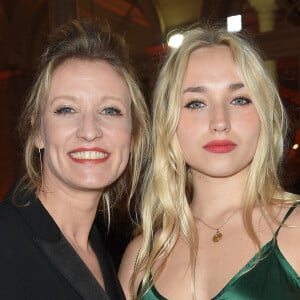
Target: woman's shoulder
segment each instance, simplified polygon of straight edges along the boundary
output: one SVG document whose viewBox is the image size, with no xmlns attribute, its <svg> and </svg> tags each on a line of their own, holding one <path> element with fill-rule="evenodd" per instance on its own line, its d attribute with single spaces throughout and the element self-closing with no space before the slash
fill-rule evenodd
<svg viewBox="0 0 300 300">
<path fill-rule="evenodd" d="M 276 194 L 272 201 L 265 206 L 266 209 L 272 220 L 276 220 L 277 225 L 280 225 L 281 228 L 292 223 L 297 222 L 293 225 L 300 225 L 300 216 L 299 218 L 300 210 L 300 195 L 294 194 L 287 191 L 281 191 L 280 193 Z"/>
<path fill-rule="evenodd" d="M 9 222 L 10 223 L 14 223 L 13 219 L 14 219 L 19 216 L 18 215 L 16 210 L 14 206 L 11 202 L 5 199 L 0 202 L 0 223 L 5 223 Z"/>
<path fill-rule="evenodd" d="M 287 205 L 283 208 L 282 219 L 282 224 L 277 239 L 279 248 L 282 254 L 292 267 L 300 277 L 300 260 L 299 256 L 300 242 L 300 200 L 296 201 L 292 203 Z"/>
<path fill-rule="evenodd" d="M 119 269 L 119 278 L 125 294 L 127 299 L 129 299 L 130 291 L 130 287 L 131 277 L 134 272 L 136 263 L 136 260 L 141 247 L 143 238 L 142 235 L 138 235 L 130 241 L 130 242 L 125 250 Z"/>
<path fill-rule="evenodd" d="M 293 202 L 286 205 L 284 212 L 284 216 L 283 220 L 284 224 L 288 227 L 291 226 L 291 227 L 295 226 L 300 228 L 300 197 L 299 195 L 299 199 L 295 199 Z"/>
<path fill-rule="evenodd" d="M 25 240 L 28 235 L 28 228 L 26 223 L 19 213 L 16 208 L 12 203 L 5 201 L 1 201 L 0 206 L 0 231 L 1 243 L 6 247 L 2 247 L 0 251 L 1 256 L 6 250 L 8 247 L 10 250 L 12 254 L 15 251 L 12 249 L 22 249 L 21 242 Z"/>
<path fill-rule="evenodd" d="M 4 222 L 3 221 L 7 222 L 11 221 L 12 223 L 12 219 L 15 218 L 20 217 L 18 210 L 20 208 L 28 206 L 29 202 L 30 204 L 34 198 L 34 193 L 33 193 L 28 190 L 22 189 L 18 189 L 18 187 L 15 183 L 0 202 L 0 222 Z"/>
<path fill-rule="evenodd" d="M 20 236 L 25 238 L 25 232 L 31 235 L 32 229 L 27 221 L 33 219 L 32 211 L 29 209 L 31 205 L 36 198 L 34 197 L 34 193 L 29 192 L 27 193 L 24 189 L 20 191 L 15 189 L 14 185 L 8 192 L 5 196 L 0 202 L 0 228 L 1 238 L 7 237 L 7 239 L 16 239 L 16 236 Z M 28 219 L 25 218 L 24 211 L 28 211 Z"/>
<path fill-rule="evenodd" d="M 120 268 L 120 272 L 122 272 L 124 268 L 124 270 L 132 270 L 132 272 L 133 272 L 137 256 L 141 247 L 142 243 L 142 239 L 143 239 L 142 235 L 138 235 L 130 241 L 125 250 L 121 263 Z"/>
</svg>

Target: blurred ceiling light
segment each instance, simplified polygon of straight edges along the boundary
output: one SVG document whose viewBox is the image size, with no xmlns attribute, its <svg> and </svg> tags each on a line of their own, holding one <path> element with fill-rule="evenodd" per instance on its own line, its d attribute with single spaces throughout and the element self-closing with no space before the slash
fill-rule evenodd
<svg viewBox="0 0 300 300">
<path fill-rule="evenodd" d="M 299 144 L 294 144 L 292 147 L 293 150 L 297 150 L 299 148 Z"/>
<path fill-rule="evenodd" d="M 227 31 L 232 32 L 238 32 L 242 30 L 242 16 L 240 15 L 237 15 L 233 16 L 227 17 Z"/>
<path fill-rule="evenodd" d="M 179 48 L 181 46 L 183 39 L 183 35 L 181 34 L 173 34 L 173 36 L 172 34 L 168 40 L 168 46 L 174 48 Z"/>
</svg>

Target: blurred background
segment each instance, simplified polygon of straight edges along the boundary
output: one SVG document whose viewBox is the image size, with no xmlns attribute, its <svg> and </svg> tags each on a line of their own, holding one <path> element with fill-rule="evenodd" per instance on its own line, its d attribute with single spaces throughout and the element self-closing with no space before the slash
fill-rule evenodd
<svg viewBox="0 0 300 300">
<path fill-rule="evenodd" d="M 16 126 L 21 109 L 29 87 L 32 82 L 38 59 L 45 45 L 48 34 L 57 26 L 65 22 L 69 19 L 78 17 L 104 20 L 108 22 L 113 30 L 123 35 L 130 46 L 130 52 L 137 69 L 149 106 L 151 106 L 151 94 L 161 60 L 164 55 L 168 50 L 167 39 L 174 30 L 198 22 L 212 21 L 226 24 L 229 16 L 241 15 L 242 25 L 242 30 L 251 36 L 262 50 L 270 68 L 276 77 L 282 98 L 291 118 L 290 137 L 284 168 L 284 184 L 288 190 L 300 192 L 300 30 L 300 0 L 294 0 L 111 0 L 0 0 L 0 123 L 1 150 L 0 161 L 0 200 L 18 175 L 21 163 L 21 148 L 16 130 Z"/>
</svg>

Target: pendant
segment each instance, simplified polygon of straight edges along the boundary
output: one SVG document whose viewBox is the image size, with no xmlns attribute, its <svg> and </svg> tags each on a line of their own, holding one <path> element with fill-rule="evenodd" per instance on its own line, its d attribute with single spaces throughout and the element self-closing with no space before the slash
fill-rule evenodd
<svg viewBox="0 0 300 300">
<path fill-rule="evenodd" d="M 212 239 L 214 243 L 215 242 L 219 242 L 222 238 L 222 234 L 219 230 L 218 228 Z"/>
</svg>

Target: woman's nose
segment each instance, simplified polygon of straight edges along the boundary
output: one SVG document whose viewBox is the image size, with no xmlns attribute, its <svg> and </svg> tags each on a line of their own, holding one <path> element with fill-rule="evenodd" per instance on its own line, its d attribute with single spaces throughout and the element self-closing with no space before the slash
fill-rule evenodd
<svg viewBox="0 0 300 300">
<path fill-rule="evenodd" d="M 88 141 L 92 141 L 97 138 L 102 136 L 103 132 L 98 120 L 96 116 L 92 113 L 84 113 L 81 118 L 78 126 L 77 135 L 79 138 L 84 139 Z"/>
<path fill-rule="evenodd" d="M 227 132 L 231 130 L 230 114 L 228 110 L 225 105 L 216 105 L 211 109 L 210 114 L 210 131 L 215 132 Z"/>
</svg>

